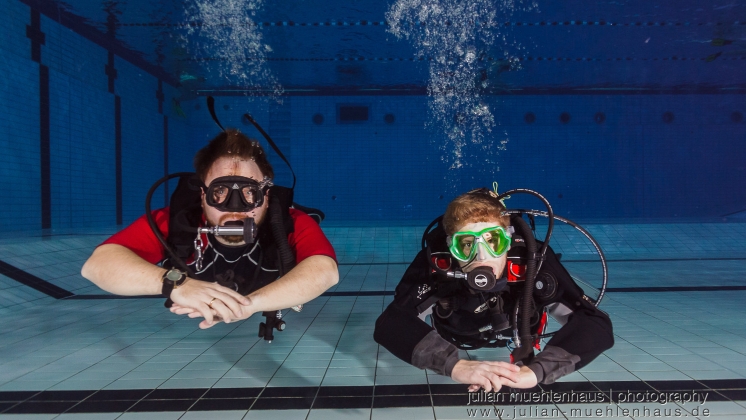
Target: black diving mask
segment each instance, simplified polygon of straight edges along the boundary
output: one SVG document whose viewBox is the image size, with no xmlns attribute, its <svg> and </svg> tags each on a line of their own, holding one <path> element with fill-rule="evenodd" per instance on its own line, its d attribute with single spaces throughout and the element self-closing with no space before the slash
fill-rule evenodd
<svg viewBox="0 0 746 420">
<path fill-rule="evenodd" d="M 266 177 L 260 182 L 250 178 L 238 176 L 226 176 L 214 179 L 209 186 L 204 186 L 207 204 L 223 212 L 248 212 L 263 205 L 265 195 L 269 189 L 273 184 L 270 178 Z"/>
</svg>

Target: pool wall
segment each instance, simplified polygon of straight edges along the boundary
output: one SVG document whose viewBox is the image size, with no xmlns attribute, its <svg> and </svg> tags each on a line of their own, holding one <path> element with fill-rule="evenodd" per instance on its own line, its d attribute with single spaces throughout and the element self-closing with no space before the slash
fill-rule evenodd
<svg viewBox="0 0 746 420">
<path fill-rule="evenodd" d="M 331 222 L 382 220 L 419 223 L 437 216 L 457 193 L 498 181 L 502 190 L 517 187 L 533 188 L 547 196 L 558 214 L 580 219 L 625 219 L 718 218 L 746 210 L 746 103 L 744 95 L 711 91 L 685 94 L 594 91 L 581 95 L 560 89 L 547 94 L 489 96 L 488 101 L 498 123 L 487 145 L 465 144 L 461 168 L 451 169 L 453 148 L 438 129 L 426 129 L 428 97 L 421 95 L 327 95 L 321 88 L 315 96 L 292 93 L 279 103 L 263 98 L 217 96 L 217 110 L 225 126 L 235 126 L 258 138 L 253 128 L 242 123 L 241 114 L 249 110 L 275 139 L 292 162 L 299 179 L 295 201 L 324 210 Z M 0 120 L 0 173 L 5 181 L 0 186 L 0 228 L 6 230 L 69 229 L 127 224 L 143 213 L 144 197 L 151 183 L 168 172 L 190 170 L 193 153 L 218 131 L 208 114 L 203 97 L 185 96 L 169 76 L 159 73 L 88 27 L 57 21 L 17 0 L 2 0 L 2 17 Z M 340 105 L 368 106 L 368 121 L 354 123 L 338 122 Z M 280 184 L 289 185 L 290 173 L 273 152 L 269 152 Z M 153 201 L 154 208 L 164 204 L 166 192 L 158 191 Z M 509 205 L 541 207 L 515 198 Z M 506 150 L 497 151 L 495 145 L 507 138 Z"/>
</svg>

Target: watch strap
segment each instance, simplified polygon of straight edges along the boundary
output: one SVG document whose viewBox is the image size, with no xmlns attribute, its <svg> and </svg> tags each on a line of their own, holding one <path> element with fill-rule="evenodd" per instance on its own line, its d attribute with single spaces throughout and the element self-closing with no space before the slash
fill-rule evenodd
<svg viewBox="0 0 746 420">
<path fill-rule="evenodd" d="M 163 274 L 162 279 L 162 289 L 161 291 L 163 296 L 168 298 L 171 294 L 174 289 L 178 287 L 184 283 L 187 277 L 187 274 L 175 269 L 169 269 Z M 168 278 L 168 274 L 173 271 L 180 273 L 180 279 L 175 281 Z"/>
</svg>

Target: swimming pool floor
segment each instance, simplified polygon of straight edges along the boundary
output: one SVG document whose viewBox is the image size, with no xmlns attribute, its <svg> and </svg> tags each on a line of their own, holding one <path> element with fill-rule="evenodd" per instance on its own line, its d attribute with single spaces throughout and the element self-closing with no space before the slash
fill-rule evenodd
<svg viewBox="0 0 746 420">
<path fill-rule="evenodd" d="M 325 295 L 307 304 L 301 313 L 285 312 L 287 327 L 270 345 L 257 336 L 259 317 L 199 331 L 197 321 L 173 315 L 155 298 L 115 299 L 80 277 L 80 268 L 94 247 L 115 230 L 104 229 L 86 234 L 6 237 L 0 239 L 0 259 L 3 263 L 0 286 L 0 418 L 183 419 L 267 419 L 410 418 L 414 419 L 655 417 L 655 410 L 681 410 L 679 418 L 746 418 L 746 223 L 668 223 L 664 224 L 602 224 L 584 225 L 602 245 L 609 263 L 609 288 L 601 306 L 613 320 L 616 345 L 582 370 L 535 391 L 539 397 L 556 393 L 603 393 L 615 401 L 526 401 L 514 412 L 515 401 L 476 407 L 488 411 L 468 412 L 466 388 L 447 378 L 406 365 L 371 340 L 375 320 L 392 298 L 391 293 L 418 248 L 423 226 L 323 227 L 339 254 L 340 282 Z M 600 286 L 600 266 L 589 243 L 567 226 L 558 226 L 551 242 L 573 275 L 590 285 Z M 707 398 L 706 402 L 660 402 L 650 400 L 663 392 Z M 505 348 L 468 352 L 470 359 L 509 360 Z M 50 293 L 69 292 L 57 299 L 18 282 L 38 279 L 55 286 Z"/>
</svg>

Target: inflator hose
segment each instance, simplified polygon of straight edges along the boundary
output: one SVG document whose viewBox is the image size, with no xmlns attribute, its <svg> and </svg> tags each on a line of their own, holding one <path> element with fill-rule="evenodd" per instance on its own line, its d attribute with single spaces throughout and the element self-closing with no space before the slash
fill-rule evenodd
<svg viewBox="0 0 746 420">
<path fill-rule="evenodd" d="M 270 216 L 269 221 L 275 243 L 277 244 L 278 251 L 280 258 L 280 273 L 283 275 L 290 271 L 295 265 L 295 257 L 287 241 L 287 235 L 284 224 L 282 214 L 282 209 L 280 201 L 277 196 L 270 194 L 269 200 L 270 200 L 269 208 Z"/>
<path fill-rule="evenodd" d="M 532 232 L 530 228 L 521 216 L 511 218 L 511 223 L 518 228 L 523 236 L 526 245 L 528 256 L 525 281 L 524 284 L 522 300 L 520 304 L 520 327 L 519 331 L 521 342 L 521 346 L 516 348 L 513 353 L 515 362 L 521 360 L 529 356 L 533 349 L 532 342 L 533 340 L 530 329 L 530 320 L 532 313 L 533 306 L 532 302 L 534 285 L 537 272 L 538 263 L 536 257 L 537 245 Z"/>
</svg>

